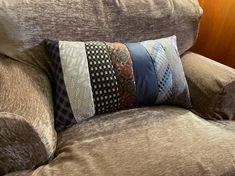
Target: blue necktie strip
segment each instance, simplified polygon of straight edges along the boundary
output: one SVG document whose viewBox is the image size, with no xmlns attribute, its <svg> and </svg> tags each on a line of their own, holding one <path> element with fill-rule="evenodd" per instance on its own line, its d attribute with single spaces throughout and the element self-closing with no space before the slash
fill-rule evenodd
<svg viewBox="0 0 235 176">
<path fill-rule="evenodd" d="M 144 46 L 139 43 L 126 43 L 126 45 L 130 53 L 132 59 L 135 78 L 136 87 L 137 101 L 137 105 L 142 106 L 154 105 L 158 95 L 159 90 L 158 89 L 158 83 L 155 69 L 152 58 L 151 57 L 147 51 Z"/>
</svg>

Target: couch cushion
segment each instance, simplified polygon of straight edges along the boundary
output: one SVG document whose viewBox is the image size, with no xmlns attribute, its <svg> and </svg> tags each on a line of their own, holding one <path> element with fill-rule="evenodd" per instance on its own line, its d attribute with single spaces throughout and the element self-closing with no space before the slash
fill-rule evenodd
<svg viewBox="0 0 235 176">
<path fill-rule="evenodd" d="M 201 175 L 228 175 L 234 175 L 235 171 L 235 166 L 234 162 L 235 156 L 235 134 L 231 127 L 235 128 L 234 123 L 228 128 L 223 124 L 207 121 L 188 111 L 180 108 L 165 106 L 163 107 L 156 107 L 128 110 L 98 117 L 91 120 L 75 126 L 59 134 L 55 159 L 47 165 L 40 167 L 34 171 L 27 171 L 22 173 L 26 175 L 94 175 L 98 176 L 111 175 L 133 175 L 137 176 L 166 175 L 196 176 Z"/>
<path fill-rule="evenodd" d="M 166 38 L 133 43 L 112 43 L 95 41 L 83 42 L 60 41 L 44 40 L 53 61 L 54 80 L 55 116 L 55 125 L 58 132 L 68 127 L 77 122 L 79 123 L 85 119 L 92 117 L 96 114 L 100 114 L 136 107 L 158 105 L 160 104 L 177 105 L 187 108 L 191 107 L 189 92 L 183 69 L 178 52 L 175 35 Z"/>
<path fill-rule="evenodd" d="M 13 56 L 15 50 L 22 50 L 26 48 L 31 47 L 38 43 L 45 38 L 57 39 L 71 41 L 69 40 L 118 41 L 142 41 L 148 39 L 154 39 L 169 36 L 175 34 L 179 40 L 179 51 L 182 53 L 192 46 L 197 33 L 198 23 L 201 11 L 197 0 L 147 0 L 149 1 L 123 0 L 114 1 L 100 0 L 96 1 L 92 0 L 62 0 L 58 1 L 38 0 L 0 0 L 0 53 Z"/>
</svg>

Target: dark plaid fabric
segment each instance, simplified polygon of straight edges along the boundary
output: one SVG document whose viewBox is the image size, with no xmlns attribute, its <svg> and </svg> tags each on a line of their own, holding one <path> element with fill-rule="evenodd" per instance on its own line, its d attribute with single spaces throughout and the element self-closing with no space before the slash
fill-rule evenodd
<svg viewBox="0 0 235 176">
<path fill-rule="evenodd" d="M 88 63 L 89 67 L 90 77 L 93 95 L 95 107 L 96 114 L 98 114 L 110 112 L 115 111 L 120 109 L 120 96 L 119 94 L 117 80 L 113 66 L 110 59 L 109 52 L 109 51 L 105 43 L 101 42 L 85 42 L 85 45 Z"/>
<path fill-rule="evenodd" d="M 56 131 L 58 132 L 62 130 L 71 126 L 76 123 L 69 100 L 69 99 L 64 81 L 63 74 L 63 70 L 61 64 L 60 56 L 59 51 L 59 43 L 56 41 L 49 40 L 45 40 L 45 43 L 48 49 L 49 54 L 52 59 L 53 63 L 53 66 L 54 78 L 52 89 L 53 87 L 54 106 L 55 126 Z"/>
</svg>

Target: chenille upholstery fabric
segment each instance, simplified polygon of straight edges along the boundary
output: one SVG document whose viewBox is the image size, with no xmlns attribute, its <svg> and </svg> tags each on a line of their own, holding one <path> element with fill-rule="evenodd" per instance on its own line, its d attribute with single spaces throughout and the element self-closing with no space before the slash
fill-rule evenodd
<svg viewBox="0 0 235 176">
<path fill-rule="evenodd" d="M 76 125 L 59 134 L 57 150 L 55 154 L 55 159 L 48 164 L 40 167 L 33 171 L 26 171 L 9 174 L 12 175 L 37 176 L 48 175 L 63 176 L 61 175 L 80 176 L 153 176 L 167 176 L 171 175 L 190 176 L 219 176 L 223 175 L 230 176 L 234 176 L 235 172 L 235 166 L 234 162 L 235 158 L 235 122 L 231 122 L 229 126 L 224 123 L 207 121 L 187 110 L 171 106 L 163 106 L 161 107 L 152 107 L 135 109 L 122 111 L 97 117 L 79 125 Z"/>
<path fill-rule="evenodd" d="M 174 107 L 155 107 L 140 109 L 136 109 L 100 116 L 73 127 L 59 134 L 57 141 L 53 126 L 53 116 L 51 90 L 49 82 L 52 78 L 51 62 L 41 44 L 31 49 L 28 49 L 47 38 L 71 41 L 71 40 L 82 41 L 88 40 L 99 41 L 140 41 L 165 37 L 173 35 L 177 35 L 180 54 L 191 47 L 197 35 L 198 23 L 202 12 L 196 0 L 95 0 L 0 0 L 0 54 L 11 58 L 0 58 L 0 106 L 1 110 L 0 119 L 0 174 L 25 169 L 33 169 L 12 173 L 8 175 L 32 175 L 36 176 L 49 175 L 93 175 L 98 176 L 109 175 L 139 175 L 143 176 L 160 175 L 171 175 L 194 176 L 203 175 L 210 176 L 219 175 L 233 176 L 235 172 L 234 160 L 235 136 L 234 137 L 235 122 L 230 121 L 222 122 L 216 122 L 206 121 L 189 111 Z M 227 74 L 217 74 L 220 81 L 207 84 L 203 81 L 207 87 L 193 89 L 193 83 L 190 91 L 197 91 L 192 96 L 196 112 L 201 115 L 206 115 L 204 109 L 201 111 L 196 99 L 208 94 L 200 94 L 205 90 L 215 90 L 213 85 L 221 90 L 221 86 L 230 79 Z M 205 61 L 197 57 L 191 57 L 187 59 L 183 58 L 184 65 L 197 63 L 194 67 L 190 66 L 185 67 L 187 78 L 192 74 L 200 74 L 199 81 L 203 78 L 200 69 L 196 71 L 196 65 L 205 68 L 195 60 Z M 37 167 L 52 157 L 57 142 L 58 143 L 55 158 L 46 165 Z M 203 101 L 199 102 L 206 106 L 204 96 Z M 224 90 L 233 90 L 233 86 Z M 230 118 L 230 113 L 224 116 Z M 223 107 L 222 100 L 220 106 Z M 15 151 L 13 155 L 10 151 Z"/>
<path fill-rule="evenodd" d="M 45 163 L 48 159 L 48 152 L 45 145 L 42 141 L 40 137 L 35 129 L 30 122 L 27 122 L 24 117 L 15 114 L 4 112 L 0 112 L 0 170 L 0 176 L 10 171 L 14 171 L 21 170 L 22 168 L 26 169 L 33 168 L 40 165 Z"/>
<path fill-rule="evenodd" d="M 41 70 L 17 61 L 4 57 L 0 57 L 0 126 L 1 124 L 0 133 L 1 138 L 0 141 L 0 175 L 6 172 L 22 169 L 26 169 L 34 167 L 46 162 L 53 157 L 56 146 L 57 139 L 55 129 L 54 131 L 53 109 L 50 81 L 47 76 Z M 7 118 L 6 113 L 14 114 L 13 118 Z"/>
<path fill-rule="evenodd" d="M 47 152 L 47 158 L 51 157 L 55 149 L 56 141 L 56 137 L 53 126 L 53 116 L 51 88 L 48 81 L 52 79 L 52 69 L 50 60 L 44 49 L 44 45 L 39 44 L 43 39 L 47 38 L 71 41 L 75 40 L 79 41 L 83 40 L 104 41 L 140 41 L 165 37 L 175 34 L 178 38 L 178 44 L 180 53 L 191 47 L 196 37 L 198 28 L 198 22 L 202 12 L 198 4 L 197 0 L 153 0 L 147 1 L 125 0 L 114 1 L 100 0 L 96 1 L 92 0 L 62 0 L 58 1 L 38 0 L 0 0 L 0 55 L 4 55 L 10 58 L 0 58 L 1 68 L 0 82 L 1 86 L 1 99 L 0 103 L 1 112 L 13 113 L 25 119 L 35 130 L 38 134 Z M 23 169 L 33 166 L 25 164 L 22 168 L 10 168 L 8 172 L 18 169 Z M 15 163 L 9 163 L 12 167 Z M 18 162 L 16 158 L 14 161 Z"/>
<path fill-rule="evenodd" d="M 109 42 L 120 41 L 140 41 L 161 38 L 176 35 L 178 39 L 179 52 L 182 53 L 186 50 L 191 47 L 196 37 L 197 33 L 198 22 L 202 12 L 197 0 L 151 0 L 147 1 L 125 0 L 113 0 L 109 1 L 105 0 L 62 0 L 58 1 L 38 0 L 1 0 L 0 3 L 0 53 L 13 57 L 18 51 L 22 51 L 26 48 L 29 48 L 37 44 L 46 38 L 69 41 L 73 40 L 80 41 L 86 40 L 93 41 L 105 41 Z"/>
<path fill-rule="evenodd" d="M 182 62 L 189 87 L 193 109 L 193 111 L 202 117 L 207 119 L 216 120 L 214 119 L 221 120 L 230 120 L 234 119 L 235 115 L 235 69 L 231 68 L 209 59 L 205 57 L 191 52 L 187 52 L 182 58 Z"/>
</svg>

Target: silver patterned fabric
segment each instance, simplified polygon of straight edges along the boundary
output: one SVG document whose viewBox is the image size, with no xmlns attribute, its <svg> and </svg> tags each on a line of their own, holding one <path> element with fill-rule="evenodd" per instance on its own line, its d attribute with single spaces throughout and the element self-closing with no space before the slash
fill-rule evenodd
<svg viewBox="0 0 235 176">
<path fill-rule="evenodd" d="M 71 109 L 77 122 L 82 121 L 83 118 L 87 118 L 95 115 L 95 111 L 94 102 L 92 92 L 92 88 L 90 82 L 90 77 L 89 73 L 87 57 L 85 47 L 85 43 L 81 42 L 73 42 L 59 41 L 59 50 L 62 68 L 63 68 L 63 76 L 65 83 L 66 88 L 71 106 Z M 74 91 L 78 89 L 80 91 Z"/>
</svg>

